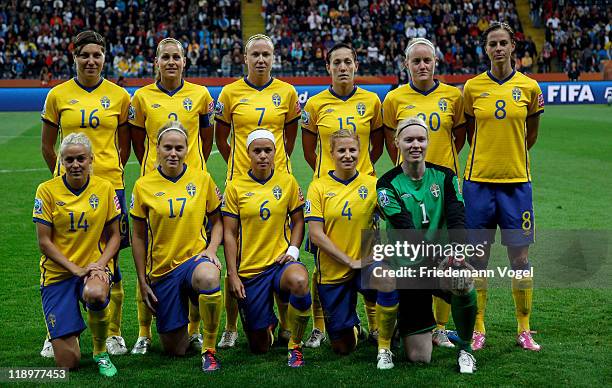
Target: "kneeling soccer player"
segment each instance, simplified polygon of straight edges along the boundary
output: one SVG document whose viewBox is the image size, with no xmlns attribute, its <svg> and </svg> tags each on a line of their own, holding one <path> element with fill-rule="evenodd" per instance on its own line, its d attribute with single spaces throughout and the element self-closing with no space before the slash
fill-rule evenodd
<svg viewBox="0 0 612 388">
<path fill-rule="evenodd" d="M 396 130 L 395 141 L 403 157 L 403 162 L 382 176 L 377 183 L 378 205 L 388 224 L 388 228 L 421 231 L 425 241 L 436 242 L 436 235 L 442 230 L 447 230 L 451 240 L 461 240 L 465 234 L 464 223 L 464 209 L 456 175 L 449 169 L 425 162 L 425 156 L 429 140 L 427 127 L 424 121 L 416 116 L 399 122 Z M 432 331 L 436 326 L 432 310 L 432 293 L 450 302 L 452 313 L 460 339 L 457 362 L 460 373 L 472 373 L 476 369 L 475 360 L 471 353 L 471 339 L 476 313 L 476 294 L 473 288 L 461 295 L 430 289 L 435 287 L 433 282 L 428 282 L 432 287 L 404 289 L 389 293 L 379 293 L 379 300 L 382 294 L 390 294 L 382 315 L 389 318 L 399 310 L 398 328 L 403 337 L 406 353 L 410 361 L 429 363 L 431 359 L 432 345 Z M 379 343 L 386 342 L 388 333 L 392 333 L 393 319 L 379 320 Z M 379 349 L 378 365 L 379 369 L 388 369 L 393 367 L 390 350 L 386 349 Z M 420 262 L 416 260 L 413 265 L 424 264 L 430 259 L 426 258 Z"/>
<path fill-rule="evenodd" d="M 159 166 L 136 181 L 133 192 L 130 214 L 134 220 L 133 243 L 133 252 L 142 299 L 150 310 L 156 315 L 156 325 L 164 350 L 171 355 L 184 355 L 190 344 L 187 326 L 189 322 L 189 302 L 198 307 L 203 324 L 202 369 L 206 373 L 220 369 L 215 346 L 222 308 L 222 299 L 219 282 L 221 265 L 216 253 L 222 237 L 222 221 L 219 213 L 220 193 L 209 174 L 184 163 L 188 150 L 188 135 L 183 125 L 176 121 L 171 121 L 160 128 L 157 135 L 157 159 Z M 204 226 L 206 217 L 212 225 L 210 241 L 205 238 Z"/>
<path fill-rule="evenodd" d="M 37 189 L 32 219 L 37 225 L 37 237 L 42 256 L 40 261 L 41 277 L 41 292 L 43 309 L 57 367 L 78 368 L 81 356 L 78 338 L 85 326 L 79 307 L 79 302 L 86 304 L 93 341 L 93 357 L 102 375 L 108 377 L 116 376 L 117 370 L 110 360 L 106 347 L 109 322 L 110 274 L 107 264 L 118 251 L 121 238 L 118 221 L 121 215 L 119 201 L 110 182 L 96 176 L 90 175 L 93 158 L 91 141 L 82 133 L 72 133 L 64 138 L 60 147 L 60 161 L 65 170 L 64 174 L 41 184 Z"/>
<path fill-rule="evenodd" d="M 224 227 L 224 248 L 228 271 L 229 291 L 239 300 L 239 310 L 250 349 L 254 353 L 266 353 L 273 343 L 273 332 L 278 322 L 273 310 L 274 293 L 289 301 L 288 320 L 291 335 L 288 346 L 288 364 L 291 368 L 304 366 L 302 351 L 302 338 L 310 315 L 311 297 L 308 285 L 308 273 L 304 265 L 297 261 L 304 233 L 303 195 L 294 177 L 281 170 L 274 170 L 275 137 L 269 130 L 259 129 L 248 134 L 246 145 L 252 168 L 245 174 L 229 182 L 226 188 L 222 208 Z"/>
<path fill-rule="evenodd" d="M 318 282 L 318 293 L 324 311 L 325 325 L 330 337 L 332 349 L 338 354 L 347 354 L 355 349 L 359 332 L 359 320 L 356 310 L 358 292 L 362 293 L 365 299 L 374 305 L 376 301 L 376 291 L 361 288 L 362 265 L 361 250 L 362 230 L 374 229 L 376 202 L 375 194 L 376 178 L 356 171 L 360 155 L 360 141 L 357 133 L 346 130 L 339 130 L 330 135 L 330 152 L 336 169 L 327 171 L 310 185 L 305 208 L 306 220 L 308 221 L 311 239 L 319 248 L 316 258 Z"/>
</svg>

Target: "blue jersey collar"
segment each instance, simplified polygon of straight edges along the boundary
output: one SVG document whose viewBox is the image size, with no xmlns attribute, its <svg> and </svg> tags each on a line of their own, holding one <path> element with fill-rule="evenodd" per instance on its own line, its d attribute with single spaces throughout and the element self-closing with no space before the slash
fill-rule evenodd
<svg viewBox="0 0 612 388">
<path fill-rule="evenodd" d="M 187 168 L 187 164 L 183 164 L 183 169 L 181 173 L 175 177 L 170 177 L 163 173 L 161 166 L 158 166 L 158 170 L 161 176 L 170 181 L 174 183 L 175 183 L 180 180 L 185 173 Z"/>
<path fill-rule="evenodd" d="M 168 90 L 163 87 L 160 81 L 157 81 L 156 84 L 158 88 L 159 89 L 166 94 L 171 97 L 180 91 L 184 85 L 184 80 L 181 80 L 181 82 L 180 86 L 175 89 L 171 91 Z"/>
<path fill-rule="evenodd" d="M 274 173 L 274 169 L 272 169 L 271 174 L 266 178 L 262 180 L 259 179 L 253 174 L 251 169 L 249 169 L 248 174 L 251 178 L 252 179 L 258 183 L 259 183 L 262 185 L 264 185 L 266 183 L 273 177 Z"/>
<path fill-rule="evenodd" d="M 359 174 L 359 172 L 357 171 L 354 176 L 346 180 L 343 180 L 334 175 L 334 171 L 336 170 L 332 170 L 328 172 L 328 173 L 332 179 L 346 186 L 356 179 Z"/>
<path fill-rule="evenodd" d="M 487 72 L 486 72 L 490 79 L 499 84 L 499 85 L 503 85 L 504 83 L 508 81 L 515 75 L 516 71 L 517 70 L 513 69 L 509 76 L 502 80 L 497 79 L 491 72 L 489 69 Z"/>
<path fill-rule="evenodd" d="M 331 85 L 328 90 L 329 90 L 330 94 L 331 94 L 335 97 L 343 101 L 347 101 L 349 99 L 355 94 L 357 90 L 357 86 L 356 85 L 352 88 L 354 89 L 347 95 L 344 96 L 338 95 L 333 89 Z"/>
<path fill-rule="evenodd" d="M 87 87 L 82 84 L 79 82 L 77 77 L 74 77 L 74 80 L 77 85 L 81 88 L 89 93 L 93 92 L 96 89 L 100 86 L 104 79 L 101 77 L 97 84 L 91 87 Z"/>
<path fill-rule="evenodd" d="M 272 77 L 270 77 L 270 79 L 268 82 L 261 86 L 257 86 L 250 82 L 246 76 L 244 78 L 244 82 L 250 87 L 259 91 L 261 91 L 268 87 L 273 81 L 275 79 Z"/>
<path fill-rule="evenodd" d="M 439 87 L 440 83 L 437 79 L 434 79 L 434 86 L 428 90 L 426 91 L 424 91 L 416 87 L 412 81 L 410 81 L 410 87 L 415 91 L 425 96 L 429 95 L 431 93 L 437 89 Z"/>
<path fill-rule="evenodd" d="M 71 187 L 67 180 L 66 175 L 65 173 L 62 177 L 63 182 L 67 189 L 76 196 L 78 196 L 83 192 L 85 191 L 88 186 L 90 181 L 90 177 L 88 175 L 85 185 L 78 189 Z"/>
</svg>

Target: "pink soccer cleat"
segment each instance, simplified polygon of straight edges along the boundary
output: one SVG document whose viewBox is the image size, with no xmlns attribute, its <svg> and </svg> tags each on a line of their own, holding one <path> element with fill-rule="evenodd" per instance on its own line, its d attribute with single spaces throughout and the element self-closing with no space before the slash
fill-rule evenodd
<svg viewBox="0 0 612 388">
<path fill-rule="evenodd" d="M 480 350 L 485 346 L 486 338 L 485 334 L 480 332 L 475 331 L 473 332 L 472 343 L 472 350 L 475 351 Z"/>
<path fill-rule="evenodd" d="M 539 351 L 541 350 L 541 346 L 533 340 L 532 335 L 531 337 L 531 332 L 527 331 L 523 331 L 518 335 L 517 339 L 517 343 L 523 350 Z"/>
</svg>

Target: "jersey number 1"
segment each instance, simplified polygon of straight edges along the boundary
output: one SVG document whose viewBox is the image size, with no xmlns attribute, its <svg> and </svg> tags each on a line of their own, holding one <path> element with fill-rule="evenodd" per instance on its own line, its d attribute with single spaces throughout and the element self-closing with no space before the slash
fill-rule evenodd
<svg viewBox="0 0 612 388">
<path fill-rule="evenodd" d="M 81 114 L 81 123 L 80 128 L 87 128 L 88 126 L 94 129 L 98 127 L 100 123 L 100 121 L 99 117 L 95 116 L 95 114 L 98 110 L 99 109 L 95 109 L 89 114 L 88 121 L 88 125 L 86 125 L 86 112 L 85 108 L 80 110 Z"/>
</svg>

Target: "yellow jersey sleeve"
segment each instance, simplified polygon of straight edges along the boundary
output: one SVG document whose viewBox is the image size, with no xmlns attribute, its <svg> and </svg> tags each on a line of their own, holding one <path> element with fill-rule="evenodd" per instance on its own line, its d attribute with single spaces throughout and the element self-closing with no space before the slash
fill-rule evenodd
<svg viewBox="0 0 612 388">
<path fill-rule="evenodd" d="M 231 91 L 231 84 L 223 87 L 218 97 L 216 105 L 214 114 L 216 119 L 228 125 L 232 124 L 231 123 L 231 98 L 232 100 Z"/>
<path fill-rule="evenodd" d="M 302 117 L 301 128 L 306 131 L 314 134 L 318 133 L 318 127 L 316 124 L 318 121 L 318 108 L 315 101 L 314 97 L 309 98 L 302 112 Z"/>
<path fill-rule="evenodd" d="M 203 93 L 203 97 L 200 101 L 201 104 L 199 108 L 200 116 L 200 128 L 204 128 L 211 127 L 213 124 L 215 103 L 209 91 L 206 87 L 202 87 L 204 91 Z"/>
<path fill-rule="evenodd" d="M 464 86 L 463 93 L 464 113 L 468 116 L 473 118 L 474 116 L 473 105 L 473 94 L 471 80 L 466 81 L 466 82 Z"/>
<path fill-rule="evenodd" d="M 206 194 L 206 211 L 207 217 L 217 212 L 220 208 L 222 196 L 220 191 L 214 182 L 212 178 L 209 173 L 206 173 L 205 183 L 207 191 Z"/>
<path fill-rule="evenodd" d="M 455 113 L 453 117 L 453 129 L 462 126 L 467 122 L 465 117 L 463 97 L 459 91 L 457 91 L 457 96 L 454 100 L 454 111 Z"/>
<path fill-rule="evenodd" d="M 44 184 L 40 184 L 37 189 L 35 196 L 33 212 L 32 214 L 34 222 L 39 222 L 45 225 L 49 226 L 53 226 L 53 210 L 55 203 L 51 194 L 47 188 Z"/>
<path fill-rule="evenodd" d="M 530 91 L 530 102 L 528 106 L 528 117 L 542 113 L 544 110 L 544 98 L 541 89 L 539 85 L 536 81 L 533 81 L 529 89 Z"/>
<path fill-rule="evenodd" d="M 129 93 L 124 89 L 123 90 L 123 96 L 121 100 L 121 108 L 119 118 L 119 125 L 121 126 L 127 124 L 129 121 L 129 111 L 131 102 Z"/>
<path fill-rule="evenodd" d="M 135 184 L 132 193 L 130 205 L 130 215 L 134 218 L 141 221 L 146 221 L 147 211 L 143 203 L 143 199 L 140 194 L 140 189 L 141 181 L 142 180 L 138 179 Z"/>
<path fill-rule="evenodd" d="M 129 110 L 129 116 L 128 120 L 131 125 L 138 127 L 141 129 L 145 129 L 145 112 L 143 104 L 142 97 L 141 93 L 142 89 L 138 89 L 134 94 L 132 98 Z"/>
<path fill-rule="evenodd" d="M 41 116 L 42 121 L 46 122 L 51 125 L 55 127 L 59 127 L 59 114 L 57 102 L 57 98 L 56 93 L 57 89 L 53 87 L 48 93 L 44 105 Z"/>
<path fill-rule="evenodd" d="M 308 189 L 307 198 L 305 204 L 304 211 L 305 217 L 305 221 L 317 221 L 322 222 L 324 221 L 322 207 L 322 196 L 321 185 L 319 184 L 319 180 L 314 180 L 310 185 Z"/>
<path fill-rule="evenodd" d="M 238 207 L 237 194 L 234 184 L 230 181 L 227 185 L 223 197 L 221 207 L 222 214 L 225 216 L 230 216 L 236 218 L 240 217 L 240 212 Z"/>
<path fill-rule="evenodd" d="M 382 107 L 380 100 L 377 95 L 374 95 L 373 97 L 374 102 L 373 107 L 373 116 L 371 122 L 371 131 L 374 131 L 379 129 L 383 126 Z"/>
<path fill-rule="evenodd" d="M 288 104 L 289 108 L 287 113 L 285 116 L 285 123 L 289 124 L 295 121 L 300 118 L 301 114 L 301 108 L 298 99 L 298 95 L 294 86 L 288 85 L 288 90 L 289 88 L 288 94 L 289 100 Z"/>
<path fill-rule="evenodd" d="M 297 181 L 293 175 L 289 175 L 291 182 L 291 188 L 289 205 L 288 210 L 289 214 L 292 214 L 299 210 L 303 208 L 304 204 L 304 198 L 302 190 Z"/>
<path fill-rule="evenodd" d="M 395 93 L 391 93 L 394 91 L 390 91 L 386 96 L 382 104 L 382 122 L 384 126 L 393 131 L 395 131 L 398 122 L 397 117 L 397 109 L 396 104 L 394 100 Z"/>
</svg>

